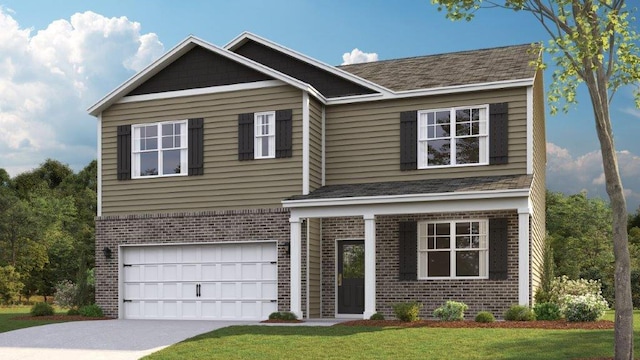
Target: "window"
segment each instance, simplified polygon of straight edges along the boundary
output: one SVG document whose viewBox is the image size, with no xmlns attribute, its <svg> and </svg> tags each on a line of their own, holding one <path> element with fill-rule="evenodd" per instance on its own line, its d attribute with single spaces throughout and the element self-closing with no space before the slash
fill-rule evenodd
<svg viewBox="0 0 640 360">
<path fill-rule="evenodd" d="M 488 221 L 484 220 L 467 221 L 418 222 L 418 279 L 443 278 L 486 278 L 488 274 L 488 244 L 487 235 Z"/>
<path fill-rule="evenodd" d="M 187 163 L 188 152 L 187 151 L 187 121 L 167 122 L 133 125 L 132 164 L 133 178 L 166 176 L 187 175 L 188 168 Z"/>
<path fill-rule="evenodd" d="M 426 168 L 448 166 L 488 164 L 488 105 L 481 106 L 422 111 L 418 111 L 418 168 Z"/>
<path fill-rule="evenodd" d="M 275 158 L 275 112 L 263 112 L 261 113 L 255 113 L 254 123 L 255 129 L 255 145 L 254 143 L 255 150 L 254 159 L 269 158 Z"/>
</svg>

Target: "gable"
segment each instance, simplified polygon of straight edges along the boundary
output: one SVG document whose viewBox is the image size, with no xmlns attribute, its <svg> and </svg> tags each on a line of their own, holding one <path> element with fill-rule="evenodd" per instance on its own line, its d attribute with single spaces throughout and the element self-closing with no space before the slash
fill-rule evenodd
<svg viewBox="0 0 640 360">
<path fill-rule="evenodd" d="M 262 73 L 199 46 L 195 47 L 174 61 L 155 75 L 128 93 L 126 96 L 138 95 L 216 86 L 271 80 L 272 78 Z"/>
<path fill-rule="evenodd" d="M 376 91 L 350 81 L 305 62 L 259 43 L 252 40 L 248 40 L 233 50 L 233 51 L 238 54 L 309 84 L 312 86 L 327 98 L 355 95 L 374 94 Z"/>
</svg>

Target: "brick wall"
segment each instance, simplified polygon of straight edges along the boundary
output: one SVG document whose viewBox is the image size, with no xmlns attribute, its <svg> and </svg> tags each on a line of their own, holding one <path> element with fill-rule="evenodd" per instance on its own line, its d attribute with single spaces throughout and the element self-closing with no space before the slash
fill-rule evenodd
<svg viewBox="0 0 640 360">
<path fill-rule="evenodd" d="M 285 243 L 290 240 L 289 210 L 284 209 L 259 209 L 253 210 L 222 211 L 172 214 L 116 216 L 96 218 L 96 303 L 100 305 L 107 316 L 118 317 L 118 245 L 129 244 L 211 243 L 227 241 L 243 241 L 278 240 L 278 302 L 279 310 L 289 310 L 289 257 Z M 113 258 L 106 260 L 102 251 L 105 246 L 113 250 Z"/>
<path fill-rule="evenodd" d="M 376 216 L 376 277 L 377 296 L 376 300 L 377 310 L 389 318 L 393 318 L 392 304 L 400 302 L 417 301 L 424 305 L 420 317 L 431 319 L 433 310 L 448 300 L 464 301 L 469 306 L 466 318 L 472 318 L 478 312 L 483 310 L 490 311 L 497 317 L 501 318 L 503 313 L 510 305 L 518 303 L 518 215 L 516 211 L 495 211 L 491 212 L 449 213 L 390 216 Z M 469 219 L 470 218 L 507 218 L 509 227 L 508 236 L 508 279 L 500 281 L 494 280 L 433 280 L 399 281 L 398 222 L 403 221 L 423 221 Z M 322 240 L 323 265 L 322 270 L 322 317 L 335 317 L 335 239 L 364 238 L 364 222 L 362 218 L 325 218 L 322 222 L 323 235 Z"/>
</svg>

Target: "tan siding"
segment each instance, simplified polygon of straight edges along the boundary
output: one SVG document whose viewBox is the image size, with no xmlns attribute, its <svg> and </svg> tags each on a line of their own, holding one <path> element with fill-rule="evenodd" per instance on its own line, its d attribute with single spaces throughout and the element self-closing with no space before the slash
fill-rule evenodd
<svg viewBox="0 0 640 360">
<path fill-rule="evenodd" d="M 540 286 L 543 266 L 544 250 L 544 243 L 546 240 L 546 228 L 545 224 L 546 218 L 545 208 L 546 190 L 545 178 L 546 164 L 546 140 L 543 79 L 542 72 L 538 71 L 534 85 L 533 93 L 533 165 L 534 177 L 532 187 L 532 199 L 533 213 L 531 219 L 531 278 L 532 298 L 535 294 L 535 290 Z"/>
<path fill-rule="evenodd" d="M 116 104 L 104 112 L 102 117 L 103 183 L 103 214 L 107 215 L 257 208 L 279 208 L 284 198 L 301 193 L 302 185 L 301 157 L 302 153 L 302 133 L 301 92 L 290 87 L 280 87 L 122 104 Z M 116 177 L 116 128 L 120 125 L 187 119 L 187 118 L 204 117 L 204 176 L 186 176 L 118 181 Z M 269 159 L 237 161 L 237 120 L 240 113 L 278 110 L 293 109 L 293 157 L 284 159 Z"/>
<path fill-rule="evenodd" d="M 309 229 L 308 256 L 308 289 L 309 309 L 308 313 L 310 318 L 320 318 L 321 314 L 321 241 L 321 219 L 308 219 Z"/>
<path fill-rule="evenodd" d="M 330 106 L 326 110 L 326 185 L 338 184 L 412 180 L 435 178 L 522 174 L 526 173 L 526 88 L 512 89 L 427 97 Z M 400 171 L 400 131 L 399 122 L 400 112 L 405 111 L 487 104 L 498 102 L 509 102 L 509 164 L 493 166 L 475 166 L 407 171 Z"/>
<path fill-rule="evenodd" d="M 323 105 L 313 98 L 310 98 L 310 176 L 310 190 L 312 191 L 320 187 L 322 183 L 322 107 Z"/>
</svg>

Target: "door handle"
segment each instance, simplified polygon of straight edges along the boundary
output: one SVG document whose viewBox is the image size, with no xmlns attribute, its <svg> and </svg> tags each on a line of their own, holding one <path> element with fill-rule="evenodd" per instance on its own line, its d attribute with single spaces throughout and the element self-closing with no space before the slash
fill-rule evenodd
<svg viewBox="0 0 640 360">
<path fill-rule="evenodd" d="M 338 286 L 342 286 L 342 273 L 339 273 L 338 276 Z"/>
<path fill-rule="evenodd" d="M 200 295 L 200 284 L 196 284 L 196 297 L 200 297 L 201 293 Z"/>
</svg>

